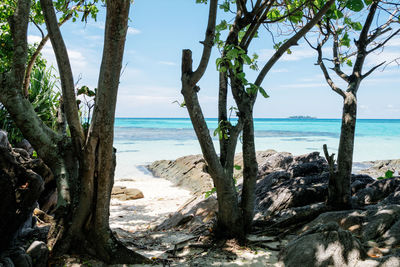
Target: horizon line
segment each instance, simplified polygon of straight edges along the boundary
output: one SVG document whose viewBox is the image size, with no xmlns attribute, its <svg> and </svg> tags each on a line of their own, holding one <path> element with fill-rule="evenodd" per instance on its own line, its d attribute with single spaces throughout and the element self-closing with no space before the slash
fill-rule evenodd
<svg viewBox="0 0 400 267">
<path fill-rule="evenodd" d="M 322 117 L 300 118 L 280 117 L 254 117 L 254 119 L 290 119 L 297 120 L 295 119 L 312 120 L 329 120 L 331 119 L 336 120 L 340 120 L 343 118 L 328 118 Z M 127 117 L 123 116 L 119 117 L 114 117 L 117 119 L 189 119 L 190 121 L 190 117 Z M 400 120 L 400 118 L 357 118 L 357 120 Z M 204 119 L 219 119 L 216 117 L 207 117 Z M 230 118 L 233 119 L 237 119 L 237 117 L 233 117 L 235 118 Z"/>
</svg>

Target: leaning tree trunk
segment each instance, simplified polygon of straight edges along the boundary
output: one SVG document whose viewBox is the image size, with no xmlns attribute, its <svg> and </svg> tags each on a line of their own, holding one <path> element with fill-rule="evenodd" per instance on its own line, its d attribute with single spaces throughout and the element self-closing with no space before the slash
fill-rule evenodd
<svg viewBox="0 0 400 267">
<path fill-rule="evenodd" d="M 226 164 L 231 165 L 230 169 L 221 165 L 221 163 L 215 151 L 212 140 L 199 103 L 195 89 L 191 83 L 183 79 L 182 82 L 182 92 L 195 132 L 200 144 L 204 158 L 207 163 L 208 171 L 213 180 L 214 184 L 216 188 L 218 205 L 217 226 L 217 233 L 222 236 L 231 237 L 243 236 L 241 215 L 239 209 L 238 199 L 233 178 L 233 164 Z M 183 59 L 183 66 L 188 68 L 183 68 L 183 73 L 190 73 L 191 68 L 188 65 L 191 60 L 191 54 L 190 50 L 184 50 Z M 234 153 L 226 154 L 227 158 L 226 161 L 233 162 Z"/>
<path fill-rule="evenodd" d="M 342 117 L 342 121 L 337 163 L 337 170 L 330 177 L 328 191 L 328 204 L 336 209 L 346 209 L 351 208 L 351 187 L 350 189 L 352 166 L 354 145 L 355 129 L 356 123 L 357 103 L 356 94 L 352 91 L 350 91 L 345 93 Z"/>
<path fill-rule="evenodd" d="M 113 236 L 109 226 L 110 201 L 112 187 L 114 182 L 115 158 L 115 152 L 113 148 L 114 126 L 114 120 L 118 88 L 127 28 L 130 0 L 108 0 L 107 4 L 106 27 L 102 62 L 100 72 L 94 112 L 86 143 L 82 152 L 80 166 L 80 194 L 77 208 L 73 210 L 72 219 L 66 233 L 57 243 L 54 249 L 55 254 L 69 253 L 74 252 L 91 254 L 108 263 L 140 263 L 147 262 L 146 258 L 128 249 Z"/>
</svg>

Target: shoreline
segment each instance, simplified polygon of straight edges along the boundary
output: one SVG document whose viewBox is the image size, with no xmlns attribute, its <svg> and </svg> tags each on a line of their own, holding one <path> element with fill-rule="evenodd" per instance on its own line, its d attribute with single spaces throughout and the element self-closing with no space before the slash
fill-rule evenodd
<svg viewBox="0 0 400 267">
<path fill-rule="evenodd" d="M 244 262 L 251 266 L 277 266 L 279 252 L 270 250 L 233 248 L 236 255 L 233 261 L 231 258 L 222 259 L 218 251 L 204 256 L 192 257 L 190 253 L 197 255 L 203 255 L 197 249 L 183 249 L 182 255 L 171 259 L 168 255 L 177 248 L 193 241 L 196 236 L 191 231 L 199 220 L 190 221 L 187 227 L 181 225 L 176 219 L 183 215 L 192 218 L 199 216 L 200 222 L 203 221 L 203 228 L 210 229 L 208 224 L 215 213 L 211 210 L 206 210 L 211 206 L 201 206 L 202 216 L 195 211 L 193 216 L 190 212 L 198 203 L 206 203 L 204 195 L 205 187 L 200 185 L 197 189 L 189 188 L 182 180 L 188 179 L 189 184 L 201 183 L 210 178 L 204 177 L 204 166 L 205 162 L 201 160 L 201 155 L 189 155 L 173 160 L 162 160 L 151 163 L 152 168 L 143 164 L 134 165 L 141 177 L 122 178 L 116 179 L 115 185 L 136 188 L 143 192 L 145 198 L 127 201 L 119 201 L 112 198 L 110 210 L 110 226 L 119 239 L 137 252 L 151 258 L 171 260 L 172 266 L 187 266 L 186 263 L 192 262 L 201 263 L 204 267 L 213 262 L 219 262 L 229 264 L 229 266 L 241 266 Z M 273 158 L 274 150 L 258 152 L 260 157 L 259 166 L 271 166 L 274 172 L 279 172 L 280 168 L 285 168 L 278 163 L 292 164 L 285 161 L 285 157 L 300 158 L 308 155 L 295 155 L 285 152 L 275 152 L 278 156 Z M 382 161 L 355 162 L 355 167 L 365 171 L 364 167 L 395 168 L 400 168 L 400 160 Z M 152 167 L 165 171 L 169 176 L 159 175 Z M 259 222 L 263 221 L 264 216 L 262 212 L 254 218 Z M 236 160 L 240 161 L 241 155 L 237 153 Z M 268 171 L 261 174 L 264 178 L 268 175 Z M 205 184 L 207 188 L 213 184 Z M 283 244 L 277 243 L 278 248 Z M 240 175 L 240 170 L 235 173 Z M 310 153 L 316 157 L 316 153 Z M 304 179 L 296 176 L 296 179 Z M 193 180 L 193 176 L 199 178 Z M 179 224 L 174 226 L 174 222 Z M 267 161 L 266 157 L 270 157 Z"/>
</svg>

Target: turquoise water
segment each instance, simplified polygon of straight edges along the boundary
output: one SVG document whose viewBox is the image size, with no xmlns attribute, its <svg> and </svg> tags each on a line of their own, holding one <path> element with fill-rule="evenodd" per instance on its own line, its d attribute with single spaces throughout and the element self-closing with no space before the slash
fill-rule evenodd
<svg viewBox="0 0 400 267">
<path fill-rule="evenodd" d="M 135 166 L 162 159 L 174 159 L 185 155 L 201 153 L 190 119 L 182 118 L 117 118 L 115 125 L 115 145 L 118 151 L 117 156 L 118 161 L 117 170 L 117 176 L 126 176 L 130 166 Z M 323 144 L 327 144 L 330 153 L 337 153 L 340 130 L 341 120 L 337 119 L 255 119 L 256 150 L 272 149 L 290 152 L 296 155 L 308 153 L 314 151 L 322 151 Z M 355 143 L 354 161 L 361 161 L 400 158 L 400 120 L 393 120 L 359 119 L 357 123 Z M 211 132 L 217 127 L 217 119 L 206 119 Z M 218 140 L 214 137 L 214 144 L 218 152 Z M 241 148 L 239 142 L 237 152 L 240 152 Z"/>
<path fill-rule="evenodd" d="M 337 119 L 255 119 L 255 126 L 256 136 L 262 137 L 263 136 L 330 136 L 339 137 L 340 129 L 341 120 Z M 115 124 L 116 138 L 125 138 L 125 135 L 134 134 L 136 138 L 148 140 L 148 139 L 159 140 L 171 138 L 170 133 L 171 130 L 180 133 L 192 133 L 192 125 L 190 119 L 184 118 L 117 118 Z M 357 122 L 356 136 L 376 136 L 387 137 L 400 136 L 400 120 L 359 119 Z M 207 119 L 207 123 L 210 129 L 215 129 L 218 123 L 217 119 Z M 189 138 L 189 136 L 183 135 L 181 136 L 174 134 L 174 138 Z M 150 132 L 154 134 L 149 136 Z"/>
</svg>

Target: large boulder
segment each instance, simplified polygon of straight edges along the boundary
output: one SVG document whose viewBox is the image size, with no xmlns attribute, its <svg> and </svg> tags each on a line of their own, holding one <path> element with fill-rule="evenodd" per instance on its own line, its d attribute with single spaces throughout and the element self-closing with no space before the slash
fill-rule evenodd
<svg viewBox="0 0 400 267">
<path fill-rule="evenodd" d="M 123 201 L 133 200 L 137 199 L 144 198 L 144 196 L 142 192 L 138 189 L 132 188 L 127 188 L 123 186 L 114 186 L 112 190 L 111 197 Z"/>
<path fill-rule="evenodd" d="M 213 186 L 212 180 L 210 176 L 207 172 L 207 169 L 205 161 L 201 155 L 192 155 L 188 156 L 182 157 L 172 161 L 170 160 L 162 160 L 153 162 L 151 165 L 147 166 L 150 171 L 157 177 L 161 177 L 170 181 L 174 184 L 180 186 L 193 192 L 199 194 L 203 193 L 210 190 Z"/>
<path fill-rule="evenodd" d="M 299 266 L 306 267 L 312 267 L 317 266 L 322 267 L 335 266 L 339 267 L 352 266 L 356 266 L 358 263 L 366 258 L 366 252 L 359 241 L 353 236 L 351 232 L 341 229 L 337 223 L 329 223 L 324 225 L 317 225 L 289 243 L 281 252 L 280 256 L 281 264 L 286 267 L 295 267 Z"/>
</svg>

